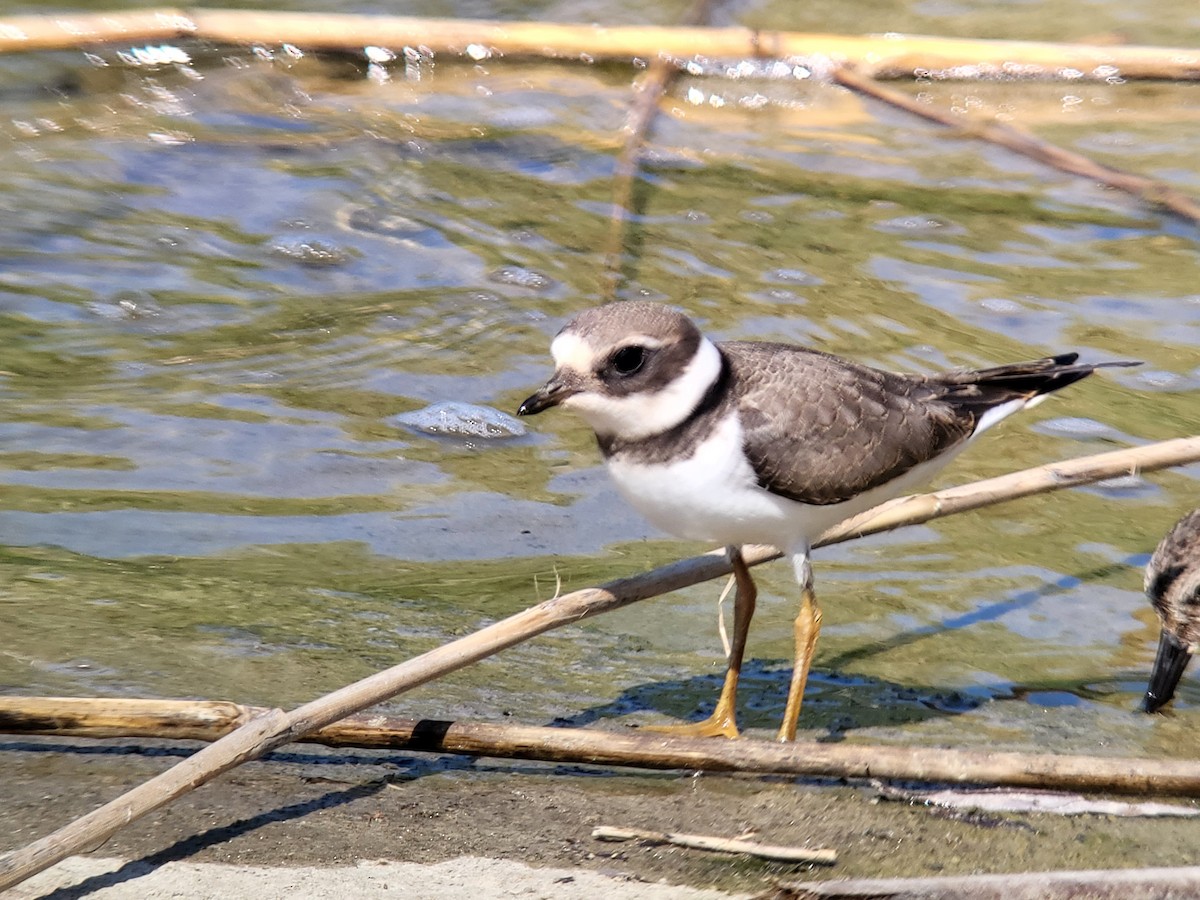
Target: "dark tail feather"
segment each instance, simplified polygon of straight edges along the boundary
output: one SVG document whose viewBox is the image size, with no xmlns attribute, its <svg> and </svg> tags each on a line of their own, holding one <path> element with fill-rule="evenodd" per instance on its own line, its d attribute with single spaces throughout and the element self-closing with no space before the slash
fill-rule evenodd
<svg viewBox="0 0 1200 900">
<path fill-rule="evenodd" d="M 1097 368 L 1110 367 L 1127 367 L 1141 365 L 1140 361 L 1123 360 L 1084 364 L 1077 364 L 1078 353 L 1068 353 L 1043 359 L 960 373 L 951 373 L 951 381 L 962 384 L 973 384 L 983 389 L 994 388 L 1017 395 L 1035 396 L 1059 390 L 1088 376 Z"/>
<path fill-rule="evenodd" d="M 1059 390 L 1088 376 L 1097 368 L 1138 366 L 1142 362 L 1125 360 L 1085 364 L 1077 364 L 1078 353 L 1068 353 L 1037 360 L 977 370 L 947 372 L 937 377 L 944 391 L 943 399 L 971 412 L 978 418 L 989 410 L 1012 400 L 1024 398 L 1028 400 Z"/>
</svg>

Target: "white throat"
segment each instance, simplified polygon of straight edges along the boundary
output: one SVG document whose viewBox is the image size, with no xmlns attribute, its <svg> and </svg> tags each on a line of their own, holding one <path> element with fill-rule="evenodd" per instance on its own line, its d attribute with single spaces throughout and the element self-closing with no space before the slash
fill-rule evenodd
<svg viewBox="0 0 1200 900">
<path fill-rule="evenodd" d="M 695 354 L 682 372 L 662 389 L 651 393 L 640 392 L 622 396 L 612 396 L 586 391 L 568 398 L 563 405 L 577 411 L 597 434 L 629 440 L 643 439 L 669 430 L 688 418 L 720 376 L 722 361 L 717 347 L 706 338 L 702 337 Z"/>
</svg>

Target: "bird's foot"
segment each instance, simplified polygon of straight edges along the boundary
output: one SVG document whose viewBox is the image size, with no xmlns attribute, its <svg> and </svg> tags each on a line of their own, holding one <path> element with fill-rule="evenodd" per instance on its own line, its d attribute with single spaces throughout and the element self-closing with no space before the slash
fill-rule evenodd
<svg viewBox="0 0 1200 900">
<path fill-rule="evenodd" d="M 678 737 L 691 737 L 695 738 L 720 737 L 735 739 L 740 736 L 734 717 L 715 713 L 703 721 L 684 724 L 645 726 L 646 730 Z"/>
</svg>

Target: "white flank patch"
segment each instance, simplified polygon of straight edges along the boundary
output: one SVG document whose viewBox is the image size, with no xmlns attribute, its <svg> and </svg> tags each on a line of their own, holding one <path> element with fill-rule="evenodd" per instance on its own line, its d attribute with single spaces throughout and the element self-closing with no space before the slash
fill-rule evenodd
<svg viewBox="0 0 1200 900">
<path fill-rule="evenodd" d="M 624 396 L 612 396 L 594 391 L 585 391 L 565 399 L 563 406 L 576 410 L 597 434 L 615 436 L 628 440 L 637 440 L 664 432 L 683 422 L 692 412 L 720 375 L 721 359 L 718 349 L 706 338 L 701 340 L 696 353 L 680 375 L 660 390 L 652 392 L 637 392 Z M 556 339 L 552 348 L 556 362 L 561 366 L 565 362 L 573 367 L 586 356 L 593 357 L 592 350 L 569 333 Z M 590 368 L 578 370 L 588 372 Z"/>
<path fill-rule="evenodd" d="M 990 409 L 979 418 L 975 429 L 971 436 L 972 439 L 1010 415 L 1023 409 L 1030 408 L 1045 399 L 1049 394 L 1043 394 L 1030 399 L 1015 399 Z"/>
</svg>

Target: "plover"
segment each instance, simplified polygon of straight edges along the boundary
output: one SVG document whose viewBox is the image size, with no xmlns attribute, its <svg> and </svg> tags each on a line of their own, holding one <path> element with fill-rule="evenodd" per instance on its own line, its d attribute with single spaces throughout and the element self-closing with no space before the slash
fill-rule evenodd
<svg viewBox="0 0 1200 900">
<path fill-rule="evenodd" d="M 1145 571 L 1145 590 L 1160 619 L 1162 626 L 1158 648 L 1144 700 L 1145 712 L 1154 712 L 1171 700 L 1184 671 L 1200 639 L 1200 508 L 1182 517 L 1157 546 Z"/>
<path fill-rule="evenodd" d="M 678 729 L 692 734 L 736 736 L 736 688 L 757 592 L 739 548 L 752 543 L 773 544 L 789 556 L 803 596 L 795 623 L 794 666 L 779 740 L 793 740 L 822 616 L 813 591 L 809 554 L 811 542 L 828 528 L 930 479 L 984 430 L 1009 415 L 1090 374 L 1097 366 L 1129 363 L 1079 364 L 1075 353 L 994 368 L 929 375 L 892 374 L 804 347 L 769 342 L 711 342 L 686 315 L 658 303 L 625 301 L 586 310 L 560 330 L 550 347 L 557 368 L 548 382 L 519 406 L 518 415 L 530 415 L 558 405 L 576 410 L 593 429 L 609 471 L 622 495 L 652 523 L 677 537 L 723 543 L 727 547 L 738 588 L 734 604 L 734 628 L 725 680 L 715 711 L 708 720 Z"/>
</svg>

